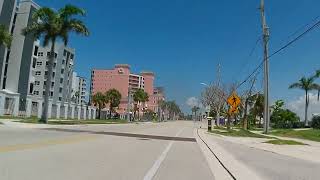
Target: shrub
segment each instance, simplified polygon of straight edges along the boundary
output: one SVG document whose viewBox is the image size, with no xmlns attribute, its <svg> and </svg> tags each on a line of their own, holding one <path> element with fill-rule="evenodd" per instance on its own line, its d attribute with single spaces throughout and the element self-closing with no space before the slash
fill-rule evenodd
<svg viewBox="0 0 320 180">
<path fill-rule="evenodd" d="M 320 129 L 320 116 L 315 116 L 312 118 L 311 127 L 315 129 Z"/>
<path fill-rule="evenodd" d="M 271 122 L 274 128 L 284 128 L 288 129 L 290 128 L 294 128 L 295 124 L 296 126 L 300 126 L 300 118 L 293 112 L 287 109 L 278 109 L 278 110 L 273 112 L 270 118 L 271 120 Z"/>
<path fill-rule="evenodd" d="M 305 124 L 305 123 L 300 121 L 298 122 L 293 122 L 292 124 L 292 128 L 304 128 Z"/>
</svg>

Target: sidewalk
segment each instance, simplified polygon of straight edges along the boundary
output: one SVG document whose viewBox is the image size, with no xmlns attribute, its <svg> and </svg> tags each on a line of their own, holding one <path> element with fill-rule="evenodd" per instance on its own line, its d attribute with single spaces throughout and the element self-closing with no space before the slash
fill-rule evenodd
<svg viewBox="0 0 320 180">
<path fill-rule="evenodd" d="M 225 170 L 214 155 L 213 156 L 211 151 L 207 152 L 201 146 L 201 140 L 197 141 L 205 156 L 211 168 L 215 175 L 215 178 L 220 180 L 221 179 L 234 179 L 228 174 L 227 170 L 238 180 L 247 180 L 248 178 L 256 180 L 262 180 L 260 176 L 251 169 L 249 168 L 244 164 L 238 160 L 231 154 L 223 148 L 216 142 L 216 138 L 219 138 L 224 140 L 225 137 L 217 136 L 209 134 L 206 129 L 202 128 L 203 129 L 198 129 L 198 133 L 201 139 L 203 139 L 206 143 L 219 159 L 223 165 L 228 169 L 226 170 Z M 196 136 L 198 136 L 197 133 Z"/>
<path fill-rule="evenodd" d="M 320 157 L 320 142 L 318 142 L 307 140 L 294 138 L 290 138 L 270 135 L 265 135 L 267 136 L 285 140 L 292 140 L 306 144 L 307 145 L 276 145 L 267 143 L 263 143 L 271 139 L 258 138 L 240 137 L 234 137 L 224 136 L 216 134 L 208 134 L 207 131 L 207 127 L 206 125 L 202 125 L 203 129 L 202 130 L 205 138 L 210 139 L 218 138 L 223 140 L 226 141 L 247 146 L 247 147 L 259 149 L 266 151 L 272 152 L 278 154 L 284 155 L 300 159 L 317 163 L 320 163 L 320 158 L 314 158 L 316 157 Z M 261 133 L 254 131 L 254 133 L 261 134 Z"/>
</svg>

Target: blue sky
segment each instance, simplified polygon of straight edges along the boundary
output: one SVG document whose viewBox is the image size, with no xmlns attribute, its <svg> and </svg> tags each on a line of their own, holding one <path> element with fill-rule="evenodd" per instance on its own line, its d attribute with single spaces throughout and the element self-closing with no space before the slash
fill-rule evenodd
<svg viewBox="0 0 320 180">
<path fill-rule="evenodd" d="M 222 80 L 227 83 L 236 82 L 243 79 L 260 63 L 262 54 L 261 42 L 258 44 L 253 54 L 249 57 L 250 52 L 255 45 L 257 40 L 261 35 L 260 15 L 258 9 L 260 0 L 247 0 L 243 1 L 235 0 L 145 0 L 92 0 L 88 1 L 80 0 L 35 0 L 39 5 L 52 7 L 57 9 L 68 3 L 74 4 L 87 10 L 86 22 L 91 31 L 91 36 L 87 38 L 71 36 L 70 45 L 76 49 L 76 71 L 89 79 L 90 75 L 90 69 L 95 67 L 104 68 L 111 68 L 114 64 L 121 63 L 131 64 L 133 71 L 138 72 L 145 70 L 150 70 L 156 72 L 156 85 L 165 87 L 168 98 L 176 100 L 186 113 L 190 109 L 186 104 L 187 99 L 191 97 L 199 97 L 203 87 L 200 82 L 211 83 L 216 75 L 216 65 L 221 62 Z M 270 76 L 271 100 L 281 99 L 292 101 L 299 98 L 304 92 L 297 90 L 288 90 L 289 84 L 298 80 L 301 76 L 312 74 L 316 69 L 320 69 L 320 30 L 318 29 L 309 34 L 292 46 L 270 60 Z M 271 34 L 270 45 L 270 53 L 288 42 L 290 35 L 319 15 L 320 0 L 266 0 L 266 8 L 267 22 L 270 27 Z M 258 79 L 257 89 L 261 89 L 262 75 Z"/>
</svg>

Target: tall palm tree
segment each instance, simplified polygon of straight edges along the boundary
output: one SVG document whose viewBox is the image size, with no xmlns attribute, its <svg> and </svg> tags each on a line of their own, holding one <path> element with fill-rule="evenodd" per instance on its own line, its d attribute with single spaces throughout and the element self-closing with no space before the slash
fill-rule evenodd
<svg viewBox="0 0 320 180">
<path fill-rule="evenodd" d="M 135 103 L 136 108 L 135 106 L 135 113 L 137 109 L 138 113 L 138 119 L 140 119 L 140 114 L 139 116 L 140 110 L 139 106 L 138 108 L 137 105 L 138 103 L 142 103 L 143 104 L 143 108 L 146 108 L 144 107 L 145 105 L 145 101 L 146 103 L 149 99 L 149 95 L 142 89 L 138 89 L 133 95 L 133 99 L 136 104 Z"/>
<path fill-rule="evenodd" d="M 292 88 L 300 89 L 305 91 L 305 126 L 308 126 L 308 111 L 309 101 L 308 92 L 312 90 L 320 90 L 320 86 L 314 82 L 316 78 L 315 76 L 311 76 L 313 77 L 305 78 L 307 77 L 302 77 L 299 81 L 299 82 L 294 83 L 289 86 L 289 89 L 294 89 Z"/>
<path fill-rule="evenodd" d="M 115 112 L 115 108 L 119 106 L 120 104 L 121 98 L 121 94 L 118 90 L 114 89 L 112 89 L 108 90 L 105 94 L 105 95 L 107 99 L 110 104 L 109 118 L 110 117 L 111 119 L 112 112 Z"/>
<path fill-rule="evenodd" d="M 5 25 L 0 24 L 0 48 L 1 46 L 10 47 L 12 39 L 12 37 L 10 33 L 8 31 Z"/>
<path fill-rule="evenodd" d="M 66 46 L 68 44 L 69 36 L 71 32 L 82 35 L 86 36 L 90 35 L 88 29 L 83 22 L 75 16 L 84 16 L 85 12 L 84 10 L 72 5 L 67 5 L 61 9 L 57 11 L 46 7 L 41 8 L 34 13 L 32 17 L 33 23 L 24 29 L 23 30 L 23 34 L 26 35 L 30 34 L 37 38 L 43 37 L 43 45 L 46 46 L 51 45 L 51 50 L 48 63 L 48 73 L 46 87 L 45 86 L 44 106 L 40 122 L 47 123 L 48 117 L 48 105 L 53 68 L 55 56 L 55 46 L 56 40 L 61 39 Z"/>
<path fill-rule="evenodd" d="M 94 106 L 98 107 L 98 119 L 102 118 L 101 117 L 101 111 L 104 107 L 105 109 L 105 106 L 108 102 L 106 97 L 103 93 L 99 92 L 98 92 L 92 96 L 92 101 L 94 105 Z"/>
</svg>

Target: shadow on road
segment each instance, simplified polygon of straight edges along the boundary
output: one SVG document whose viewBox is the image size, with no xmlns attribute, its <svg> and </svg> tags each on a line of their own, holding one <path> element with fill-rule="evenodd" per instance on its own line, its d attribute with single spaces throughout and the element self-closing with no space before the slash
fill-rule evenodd
<svg viewBox="0 0 320 180">
<path fill-rule="evenodd" d="M 165 136 L 151 135 L 141 134 L 127 133 L 113 132 L 99 131 L 81 130 L 71 129 L 53 128 L 45 128 L 41 130 L 56 131 L 64 132 L 81 133 L 89 133 L 94 134 L 109 135 L 114 136 L 129 137 L 133 137 L 143 139 L 155 139 L 160 140 L 179 141 L 183 141 L 192 142 L 196 142 L 196 140 L 195 138 L 177 137 Z"/>
</svg>

